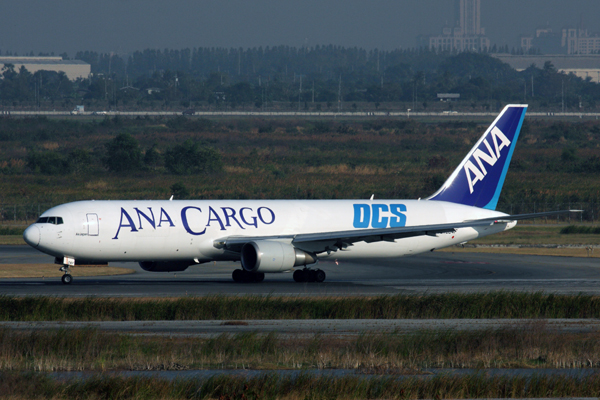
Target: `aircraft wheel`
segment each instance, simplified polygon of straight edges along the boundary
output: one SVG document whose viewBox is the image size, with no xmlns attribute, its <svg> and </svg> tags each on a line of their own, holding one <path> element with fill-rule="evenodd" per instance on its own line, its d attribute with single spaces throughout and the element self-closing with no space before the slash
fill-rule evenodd
<svg viewBox="0 0 600 400">
<path fill-rule="evenodd" d="M 263 281 L 264 281 L 265 275 L 264 273 L 250 273 L 250 277 L 251 279 L 249 280 L 250 282 L 259 283 Z"/>
<path fill-rule="evenodd" d="M 305 282 L 306 279 L 304 271 L 299 269 L 294 271 L 293 276 L 294 281 L 300 283 Z"/>
<path fill-rule="evenodd" d="M 326 278 L 326 273 L 322 270 L 319 269 L 315 271 L 315 281 L 319 283 L 323 282 Z"/>
<path fill-rule="evenodd" d="M 235 282 L 244 282 L 244 278 L 245 276 L 244 271 L 240 269 L 235 269 L 232 274 L 232 278 L 234 281 Z"/>
<path fill-rule="evenodd" d="M 61 278 L 62 283 L 65 284 L 70 284 L 72 281 L 72 276 L 69 274 L 64 274 Z"/>
</svg>

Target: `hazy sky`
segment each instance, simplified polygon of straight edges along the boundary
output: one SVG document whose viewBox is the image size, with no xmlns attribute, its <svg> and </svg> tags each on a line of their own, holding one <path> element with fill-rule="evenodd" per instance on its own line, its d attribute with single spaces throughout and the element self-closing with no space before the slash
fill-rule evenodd
<svg viewBox="0 0 600 400">
<path fill-rule="evenodd" d="M 453 23 L 453 0 L 49 0 L 5 0 L 0 3 L 0 51 L 17 51 L 20 55 L 30 52 L 67 52 L 71 57 L 78 50 L 125 53 L 146 48 L 241 47 L 284 45 L 294 46 L 328 44 L 388 49 L 413 47 L 418 34 L 439 34 L 444 23 Z M 530 33 L 538 26 L 549 25 L 556 28 L 578 24 L 582 17 L 585 25 L 593 32 L 600 31 L 600 0 L 482 0 L 482 25 L 493 43 L 515 45 L 521 33 Z"/>
</svg>

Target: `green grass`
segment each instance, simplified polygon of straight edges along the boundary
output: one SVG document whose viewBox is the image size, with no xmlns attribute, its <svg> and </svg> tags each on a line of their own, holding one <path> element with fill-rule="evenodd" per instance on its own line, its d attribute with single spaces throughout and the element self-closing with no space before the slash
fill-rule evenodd
<svg viewBox="0 0 600 400">
<path fill-rule="evenodd" d="M 546 244 L 569 245 L 594 245 L 598 244 L 598 240 L 597 236 L 590 234 L 589 230 L 595 229 L 588 225 L 578 226 L 567 234 L 563 234 L 565 226 L 550 222 L 547 224 L 528 224 L 521 221 L 515 228 L 499 233 L 474 240 L 469 242 L 471 244 L 492 244 L 515 245 L 537 245 Z"/>
<path fill-rule="evenodd" d="M 4 226 L 0 225 L 0 236 L 22 236 L 25 228 L 19 227 Z"/>
<path fill-rule="evenodd" d="M 562 234 L 569 235 L 584 234 L 591 235 L 589 234 L 596 235 L 600 235 L 600 227 L 594 226 L 596 227 L 590 226 L 577 226 L 571 225 L 561 229 L 560 232 Z"/>
<path fill-rule="evenodd" d="M 319 377 L 309 374 L 303 374 L 293 377 L 282 377 L 272 373 L 253 378 L 235 377 L 222 375 L 207 379 L 179 379 L 171 381 L 149 377 L 129 378 L 114 376 L 99 376 L 77 381 L 54 380 L 43 374 L 2 373 L 0 377 L 0 393 L 9 398 L 39 399 L 43 398 L 86 399 L 246 399 L 434 399 L 467 398 L 536 398 L 559 397 L 596 397 L 600 395 L 600 375 L 584 378 L 535 376 L 530 378 L 520 377 L 490 377 L 480 372 L 465 376 L 437 376 L 430 379 L 385 377 L 375 377 L 369 378 L 350 376 L 339 378 Z"/>
<path fill-rule="evenodd" d="M 582 294 L 574 296 L 537 293 L 515 293 L 503 291 L 486 293 L 407 295 L 379 296 L 370 298 L 358 297 L 322 298 L 289 298 L 269 296 L 233 297 L 218 296 L 198 297 L 187 297 L 175 299 L 125 299 L 99 298 L 71 299 L 52 297 L 20 297 L 0 296 L 0 320 L 9 321 L 64 320 L 83 321 L 186 320 L 296 319 L 386 319 L 409 318 L 600 318 L 600 297 Z"/>
</svg>

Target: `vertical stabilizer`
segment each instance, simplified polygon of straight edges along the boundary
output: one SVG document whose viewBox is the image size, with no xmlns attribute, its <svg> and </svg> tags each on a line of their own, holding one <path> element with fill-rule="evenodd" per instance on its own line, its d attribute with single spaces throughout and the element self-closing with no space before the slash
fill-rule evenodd
<svg viewBox="0 0 600 400">
<path fill-rule="evenodd" d="M 488 209 L 495 210 L 512 156 L 522 125 L 528 105 L 508 105 L 504 109 L 479 140 L 458 167 L 439 190 L 427 200 L 445 201 Z"/>
</svg>

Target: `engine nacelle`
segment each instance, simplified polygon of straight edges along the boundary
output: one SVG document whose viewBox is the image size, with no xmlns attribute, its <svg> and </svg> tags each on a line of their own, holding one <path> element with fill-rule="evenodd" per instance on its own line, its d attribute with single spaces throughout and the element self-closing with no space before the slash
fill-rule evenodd
<svg viewBox="0 0 600 400">
<path fill-rule="evenodd" d="M 162 261 L 158 262 L 154 261 L 149 261 L 139 262 L 140 267 L 145 271 L 154 272 L 178 272 L 186 270 L 190 265 L 194 265 L 196 263 L 193 261 Z"/>
<path fill-rule="evenodd" d="M 316 256 L 294 248 L 292 245 L 275 241 L 255 241 L 244 244 L 241 251 L 241 261 L 243 269 L 250 272 L 281 272 L 291 270 L 294 266 L 313 264 L 318 260 Z"/>
</svg>

